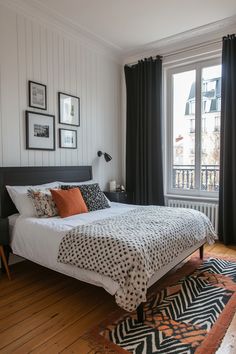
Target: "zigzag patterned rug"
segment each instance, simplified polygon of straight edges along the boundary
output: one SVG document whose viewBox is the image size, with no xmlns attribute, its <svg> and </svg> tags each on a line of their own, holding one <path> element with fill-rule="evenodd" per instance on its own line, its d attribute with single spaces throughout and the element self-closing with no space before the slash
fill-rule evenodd
<svg viewBox="0 0 236 354">
<path fill-rule="evenodd" d="M 91 345 L 91 353 L 116 353 L 149 354 L 210 354 L 216 352 L 236 310 L 236 262 L 225 259 L 210 258 L 202 263 L 197 258 L 193 258 L 177 271 L 158 284 L 159 291 L 152 292 L 145 306 L 145 320 L 143 324 L 137 323 L 135 313 L 129 314 L 125 313 L 117 319 L 117 314 L 109 318 L 86 336 Z"/>
</svg>

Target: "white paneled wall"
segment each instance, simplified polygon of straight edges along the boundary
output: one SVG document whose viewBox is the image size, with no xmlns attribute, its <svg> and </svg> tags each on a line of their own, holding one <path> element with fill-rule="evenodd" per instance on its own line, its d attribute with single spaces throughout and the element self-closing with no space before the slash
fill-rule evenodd
<svg viewBox="0 0 236 354">
<path fill-rule="evenodd" d="M 93 165 L 94 176 L 104 188 L 109 180 L 114 178 L 120 181 L 121 177 L 121 134 L 120 111 L 120 80 L 121 66 L 107 53 L 89 42 L 71 37 L 53 26 L 47 25 L 0 4 L 0 166 L 20 166 Z M 48 108 L 47 112 L 56 116 L 56 151 L 51 152 L 43 151 L 31 151 L 25 149 L 25 109 L 35 110 L 28 107 L 28 80 L 37 81 L 47 85 Z M 63 126 L 58 124 L 58 102 L 57 95 L 58 91 L 80 96 L 81 108 L 81 125 L 77 128 L 78 140 L 78 150 L 60 149 L 58 143 L 58 128 Z M 103 158 L 97 158 L 96 153 L 100 149 L 112 154 L 113 160 L 106 164 Z"/>
</svg>

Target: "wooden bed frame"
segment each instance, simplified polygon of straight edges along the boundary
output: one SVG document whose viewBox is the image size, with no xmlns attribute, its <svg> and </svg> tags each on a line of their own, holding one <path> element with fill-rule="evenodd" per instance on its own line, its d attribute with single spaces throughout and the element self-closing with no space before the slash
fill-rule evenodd
<svg viewBox="0 0 236 354">
<path fill-rule="evenodd" d="M 136 311 L 137 311 L 137 316 L 138 322 L 142 323 L 145 320 L 144 315 L 143 303 L 141 303 L 138 307 Z M 203 259 L 204 255 L 204 244 L 202 245 L 194 251 L 194 252 L 198 249 L 199 249 L 199 256 L 201 260 Z M 191 255 L 192 254 L 188 254 L 190 255 L 184 258 L 177 264 L 171 269 L 173 269 L 179 264 L 185 260 L 183 259 L 185 259 Z M 161 278 L 158 280 L 157 280 L 158 282 Z M 168 274 L 168 273 L 169 272 L 165 273 Z"/>
<path fill-rule="evenodd" d="M 37 185 L 51 182 L 55 181 L 76 182 L 80 182 L 87 181 L 92 179 L 92 166 L 60 166 L 56 167 L 0 167 L 0 217 L 4 218 L 18 212 L 9 195 L 6 189 L 5 185 Z"/>
<path fill-rule="evenodd" d="M 6 185 L 37 185 L 51 182 L 55 181 L 72 182 L 81 182 L 86 181 L 92 179 L 92 166 L 60 166 L 56 167 L 0 167 L 0 218 L 6 218 L 11 215 L 18 212 L 9 195 L 6 189 Z M 143 322 L 144 318 L 143 303 L 137 309 L 137 314 L 138 322 Z M 204 244 L 199 249 L 201 260 L 203 257 Z M 8 248 L 6 251 L 6 257 L 8 263 L 10 249 Z M 181 262 L 185 259 L 183 258 Z"/>
</svg>

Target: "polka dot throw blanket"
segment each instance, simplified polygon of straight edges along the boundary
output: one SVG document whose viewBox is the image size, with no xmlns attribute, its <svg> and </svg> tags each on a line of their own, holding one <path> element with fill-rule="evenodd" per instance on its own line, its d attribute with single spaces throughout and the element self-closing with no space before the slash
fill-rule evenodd
<svg viewBox="0 0 236 354">
<path fill-rule="evenodd" d="M 213 242 L 216 237 L 210 220 L 203 213 L 189 209 L 161 207 L 157 206 L 141 206 L 115 217 L 111 217 L 73 228 L 63 238 L 59 247 L 58 262 L 70 264 L 110 277 L 120 285 L 115 295 L 116 301 L 119 306 L 128 311 L 134 311 L 140 303 L 146 301 L 147 283 L 154 273 L 177 257 L 185 250 L 205 239 L 209 242 Z"/>
</svg>

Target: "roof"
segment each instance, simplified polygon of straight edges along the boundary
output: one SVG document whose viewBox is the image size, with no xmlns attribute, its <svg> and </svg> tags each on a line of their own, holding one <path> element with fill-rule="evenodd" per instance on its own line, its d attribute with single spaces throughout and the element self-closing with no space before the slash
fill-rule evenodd
<svg viewBox="0 0 236 354">
<path fill-rule="evenodd" d="M 209 112 L 218 110 L 217 109 L 217 98 L 218 100 L 221 96 L 221 81 L 222 83 L 221 77 L 216 78 L 207 80 L 204 80 L 203 83 L 214 82 L 216 82 L 215 89 L 212 89 L 208 91 L 203 92 L 203 97 L 212 101 L 211 103 Z M 187 102 L 186 101 L 185 111 L 185 115 L 189 115 L 190 114 L 189 105 L 190 102 L 195 102 L 196 90 L 196 86 L 194 81 L 191 86 Z"/>
</svg>

